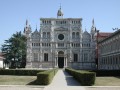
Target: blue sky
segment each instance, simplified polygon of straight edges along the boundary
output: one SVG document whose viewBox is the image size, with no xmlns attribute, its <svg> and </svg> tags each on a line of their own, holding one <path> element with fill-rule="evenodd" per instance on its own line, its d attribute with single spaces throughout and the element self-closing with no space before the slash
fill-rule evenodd
<svg viewBox="0 0 120 90">
<path fill-rule="evenodd" d="M 27 18 L 32 28 L 32 31 L 34 31 L 37 24 L 37 28 L 40 29 L 40 21 L 39 21 L 41 17 L 56 17 L 57 11 L 59 8 L 61 3 L 63 14 L 64 12 L 64 18 L 83 18 L 82 24 L 82 28 L 84 31 L 86 27 L 87 31 L 91 31 L 90 30 L 92 24 L 92 20 L 94 17 L 96 27 L 102 32 L 113 32 L 112 28 L 120 28 L 120 0 L 0 0 L 0 45 L 2 45 L 4 41 L 5 40 L 11 37 L 11 35 L 17 31 L 23 31 L 25 24 Z"/>
</svg>

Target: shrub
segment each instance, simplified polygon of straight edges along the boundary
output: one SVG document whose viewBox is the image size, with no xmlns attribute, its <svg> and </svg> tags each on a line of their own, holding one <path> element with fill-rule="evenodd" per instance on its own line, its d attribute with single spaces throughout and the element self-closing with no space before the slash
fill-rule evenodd
<svg viewBox="0 0 120 90">
<path fill-rule="evenodd" d="M 37 73 L 37 84 L 42 85 L 46 85 L 50 84 L 52 80 L 56 73 L 57 73 L 58 69 L 54 69 L 50 70 L 42 72 Z"/>
<path fill-rule="evenodd" d="M 96 74 L 96 76 L 120 76 L 120 70 L 93 70 L 89 72 L 95 72 Z"/>
<path fill-rule="evenodd" d="M 46 70 L 34 70 L 20 69 L 1 69 L 0 71 L 0 75 L 22 75 L 29 76 L 33 76 L 37 75 L 38 72 L 42 72 Z"/>
<path fill-rule="evenodd" d="M 76 70 L 68 68 L 66 68 L 65 71 L 66 71 L 70 74 L 77 80 L 82 84 L 80 85 L 86 85 L 84 86 L 89 85 L 94 85 L 95 81 L 96 75 L 94 72 L 84 71 L 80 70 Z"/>
</svg>

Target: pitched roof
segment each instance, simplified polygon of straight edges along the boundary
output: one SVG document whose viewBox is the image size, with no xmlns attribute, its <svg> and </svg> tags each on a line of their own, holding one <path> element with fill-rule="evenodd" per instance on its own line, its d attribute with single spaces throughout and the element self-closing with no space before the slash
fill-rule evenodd
<svg viewBox="0 0 120 90">
<path fill-rule="evenodd" d="M 4 53 L 0 52 L 0 61 L 4 59 L 3 54 Z"/>
<path fill-rule="evenodd" d="M 0 52 L 0 56 L 3 56 L 3 54 L 4 53 Z"/>
<path fill-rule="evenodd" d="M 107 32 L 99 32 L 99 36 L 107 37 L 108 36 L 112 34 L 113 33 Z"/>
<path fill-rule="evenodd" d="M 102 40 L 97 43 L 99 43 L 103 42 L 109 39 L 110 38 L 111 38 L 117 34 L 120 34 L 120 29 L 119 29 L 113 33 L 112 32 L 109 36 Z"/>
</svg>

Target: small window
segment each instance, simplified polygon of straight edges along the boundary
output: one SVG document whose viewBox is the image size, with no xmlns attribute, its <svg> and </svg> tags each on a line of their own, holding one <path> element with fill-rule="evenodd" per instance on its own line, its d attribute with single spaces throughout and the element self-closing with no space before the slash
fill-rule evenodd
<svg viewBox="0 0 120 90">
<path fill-rule="evenodd" d="M 34 53 L 34 61 L 38 61 L 38 53 Z"/>
<path fill-rule="evenodd" d="M 76 33 L 76 38 L 79 38 L 79 32 Z"/>
<path fill-rule="evenodd" d="M 73 32 L 72 35 L 72 39 L 76 38 L 75 37 L 75 32 Z"/>
<path fill-rule="evenodd" d="M 84 53 L 84 61 L 88 61 L 88 54 L 86 53 Z"/>
<path fill-rule="evenodd" d="M 78 60 L 78 54 L 74 54 L 74 62 L 77 62 Z"/>
<path fill-rule="evenodd" d="M 50 32 L 47 32 L 47 38 L 50 38 Z"/>
<path fill-rule="evenodd" d="M 47 62 L 48 60 L 48 53 L 44 53 L 44 61 Z"/>
<path fill-rule="evenodd" d="M 44 43 L 42 43 L 42 46 L 44 46 Z"/>
<path fill-rule="evenodd" d="M 43 38 L 46 38 L 46 32 L 43 32 Z"/>
</svg>

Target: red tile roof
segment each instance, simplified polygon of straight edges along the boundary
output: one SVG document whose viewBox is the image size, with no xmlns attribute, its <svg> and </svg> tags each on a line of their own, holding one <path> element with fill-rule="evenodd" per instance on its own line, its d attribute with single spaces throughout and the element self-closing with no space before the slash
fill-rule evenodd
<svg viewBox="0 0 120 90">
<path fill-rule="evenodd" d="M 103 32 L 99 32 L 99 36 L 107 37 L 108 36 L 113 33 Z"/>
</svg>

